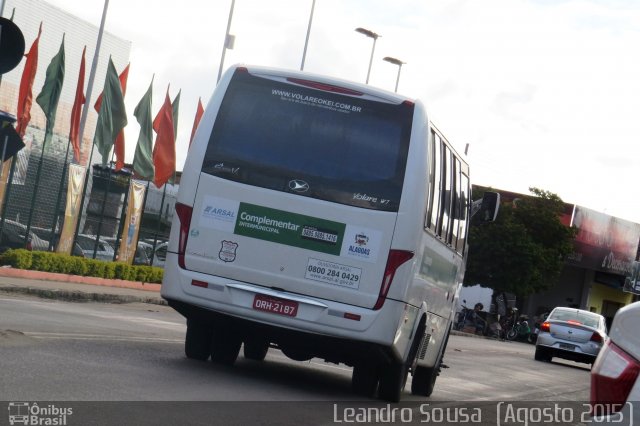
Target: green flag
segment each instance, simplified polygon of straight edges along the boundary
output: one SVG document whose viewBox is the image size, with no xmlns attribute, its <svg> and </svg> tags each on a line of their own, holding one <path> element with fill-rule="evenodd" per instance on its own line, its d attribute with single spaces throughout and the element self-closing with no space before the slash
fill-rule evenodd
<svg viewBox="0 0 640 426">
<path fill-rule="evenodd" d="M 51 62 L 47 68 L 45 82 L 41 92 L 36 99 L 36 101 L 43 111 L 47 120 L 46 125 L 45 138 L 43 144 L 43 148 L 51 139 L 55 122 L 56 112 L 63 84 L 65 68 L 64 34 L 62 42 L 58 53 L 52 58 Z"/>
<path fill-rule="evenodd" d="M 140 130 L 133 163 L 133 168 L 135 172 L 146 180 L 153 180 L 154 175 L 154 171 L 152 153 L 153 122 L 152 111 L 152 91 L 153 79 L 147 91 L 134 110 L 134 115 L 140 125 Z"/>
<path fill-rule="evenodd" d="M 172 114 L 174 129 L 174 136 L 177 141 L 177 135 L 178 117 L 178 113 L 180 100 L 181 90 L 179 92 L 174 99 L 172 103 L 173 115 Z"/>
<path fill-rule="evenodd" d="M 181 91 L 181 89 L 174 99 L 172 103 L 172 112 L 173 110 L 172 116 L 174 131 L 174 144 L 177 139 L 178 115 Z M 172 176 L 168 182 L 174 185 L 175 181 L 175 170 Z"/>
<path fill-rule="evenodd" d="M 115 139 L 120 132 L 126 125 L 127 121 L 123 94 L 118 75 L 112 60 L 110 57 L 104 85 L 102 103 L 100 107 L 94 138 L 94 143 L 102 156 L 102 164 L 106 165 L 109 159 L 109 155 Z"/>
</svg>

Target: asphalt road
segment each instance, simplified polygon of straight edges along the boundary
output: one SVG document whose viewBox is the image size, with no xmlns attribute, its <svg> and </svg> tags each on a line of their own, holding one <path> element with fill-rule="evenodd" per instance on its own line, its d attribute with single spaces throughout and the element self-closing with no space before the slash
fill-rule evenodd
<svg viewBox="0 0 640 426">
<path fill-rule="evenodd" d="M 340 406 L 336 412 L 335 403 L 367 405 L 371 402 L 359 398 L 350 392 L 351 368 L 321 361 L 293 362 L 277 350 L 271 349 L 265 362 L 249 361 L 239 357 L 235 366 L 230 368 L 186 359 L 183 350 L 185 323 L 183 318 L 168 307 L 144 304 L 74 303 L 1 295 L 0 303 L 0 401 L 128 401 L 131 408 L 131 401 L 249 401 L 255 404 L 239 404 L 234 411 L 250 415 L 257 400 L 266 412 L 258 423 L 279 424 L 300 424 L 300 416 L 319 415 L 304 422 L 310 424 L 339 423 L 343 416 Z M 496 341 L 462 336 L 451 336 L 444 362 L 449 366 L 439 377 L 434 394 L 428 399 L 411 396 L 408 383 L 402 402 L 458 405 L 496 401 L 589 401 L 589 365 L 560 361 L 545 363 L 533 361 L 534 346 L 525 343 Z M 207 408 L 218 407 L 216 421 L 209 418 L 202 424 L 233 424 L 225 414 L 234 404 L 208 404 Z M 147 413 L 167 404 L 148 403 L 135 405 L 128 413 Z M 317 411 L 308 407 L 308 403 L 319 404 Z M 189 412 L 196 413 L 201 406 L 195 405 Z M 6 419 L 0 413 L 0 424 Z"/>
</svg>

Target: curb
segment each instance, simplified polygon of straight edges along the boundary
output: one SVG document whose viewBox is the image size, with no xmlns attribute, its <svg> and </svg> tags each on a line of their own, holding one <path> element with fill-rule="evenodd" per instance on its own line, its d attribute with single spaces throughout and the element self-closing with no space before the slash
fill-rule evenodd
<svg viewBox="0 0 640 426">
<path fill-rule="evenodd" d="M 128 295 L 97 293 L 89 293 L 81 291 L 73 291 L 57 289 L 46 289 L 30 287 L 6 286 L 0 286 L 0 292 L 9 293 L 15 293 L 36 296 L 41 298 L 74 302 L 96 302 L 117 304 L 130 303 L 144 303 L 160 305 L 167 305 L 166 300 L 156 297 L 143 297 Z"/>
<path fill-rule="evenodd" d="M 53 281 L 92 285 L 112 287 L 124 288 L 156 292 L 160 292 L 161 284 L 138 282 L 115 279 L 109 279 L 57 273 L 17 269 L 6 267 L 0 267 L 0 277 L 21 278 L 48 281 Z"/>
<path fill-rule="evenodd" d="M 461 336 L 466 337 L 482 339 L 489 340 L 500 341 L 502 340 L 494 337 L 492 337 L 463 332 L 458 330 L 453 330 L 453 328 L 450 332 L 451 335 Z"/>
</svg>

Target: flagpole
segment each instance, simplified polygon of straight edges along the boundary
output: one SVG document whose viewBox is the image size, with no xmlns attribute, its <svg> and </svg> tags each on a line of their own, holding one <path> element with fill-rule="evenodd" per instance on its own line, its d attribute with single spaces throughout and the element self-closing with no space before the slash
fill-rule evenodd
<svg viewBox="0 0 640 426">
<path fill-rule="evenodd" d="M 76 229 L 74 234 L 74 238 L 73 242 L 75 242 L 79 233 L 80 228 L 82 220 L 82 216 L 84 208 L 85 200 L 88 184 L 89 176 L 90 178 L 91 158 L 92 158 L 95 145 L 93 142 L 92 145 L 89 157 L 87 161 L 87 169 L 85 173 L 85 176 L 81 198 L 81 203 L 80 208 L 78 214 L 78 220 L 76 225 Z"/>
<path fill-rule="evenodd" d="M 71 143 L 71 129 L 69 135 L 69 140 L 67 146 L 66 153 L 64 159 L 64 164 L 62 173 L 60 181 L 58 195 L 56 205 L 54 212 L 54 218 L 51 230 L 49 245 L 48 250 L 52 252 L 54 238 L 55 234 L 55 230 L 59 216 L 59 212 L 60 204 L 62 196 L 62 191 L 64 187 L 64 180 L 66 176 L 68 165 L 68 156 Z"/>
<path fill-rule="evenodd" d="M 161 225 L 161 221 L 162 213 L 164 202 L 166 195 L 166 190 L 168 182 L 165 182 L 162 195 L 157 224 L 156 231 L 154 234 L 154 240 L 152 250 L 152 259 L 151 264 L 153 264 L 153 258 L 155 257 L 155 253 L 157 242 L 158 233 L 160 229 Z"/>
<path fill-rule="evenodd" d="M 111 160 L 108 164 L 109 170 L 107 183 L 105 187 L 104 195 L 101 208 L 100 220 L 98 226 L 95 243 L 94 244 L 94 249 L 93 258 L 95 259 L 97 251 L 98 243 L 101 235 L 101 231 L 103 223 L 104 213 L 106 207 L 106 203 L 110 186 L 112 173 L 112 169 L 111 165 L 115 156 L 115 150 L 113 151 Z"/>
<path fill-rule="evenodd" d="M 141 211 L 141 217 L 139 230 L 138 239 L 138 243 L 140 240 L 140 235 L 142 231 L 142 225 L 147 202 L 150 184 L 150 180 L 147 180 L 147 183 L 145 193 L 143 200 Z M 149 266 L 152 266 L 154 255 L 155 254 L 152 248 L 151 258 L 149 260 Z"/>
<path fill-rule="evenodd" d="M 124 229 L 125 223 L 129 200 L 129 195 L 133 178 L 133 173 L 129 180 L 129 186 L 125 194 L 121 215 L 115 240 L 114 253 L 113 261 L 118 260 L 118 252 L 121 246 L 120 242 L 123 236 Z M 134 261 L 135 259 L 135 251 L 134 253 Z"/>
<path fill-rule="evenodd" d="M 102 17 L 97 39 L 96 47 L 92 63 L 87 87 L 87 91 L 79 128 L 79 134 L 80 148 L 82 151 L 83 139 L 83 135 L 88 114 L 88 110 L 87 105 L 90 105 L 92 90 L 96 72 L 99 55 L 106 18 L 108 8 L 109 0 L 105 0 Z M 88 167 L 91 160 L 91 155 L 88 161 Z M 93 145 L 91 151 L 93 154 Z"/>
</svg>

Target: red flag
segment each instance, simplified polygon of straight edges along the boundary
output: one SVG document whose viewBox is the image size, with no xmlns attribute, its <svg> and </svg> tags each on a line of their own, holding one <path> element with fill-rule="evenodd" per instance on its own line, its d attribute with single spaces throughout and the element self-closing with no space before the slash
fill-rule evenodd
<svg viewBox="0 0 640 426">
<path fill-rule="evenodd" d="M 169 87 L 166 94 L 164 103 L 154 120 L 153 124 L 153 128 L 157 135 L 153 153 L 153 161 L 155 169 L 154 182 L 157 188 L 162 186 L 172 177 L 175 170 L 175 140 L 173 120 L 173 109 L 169 95 Z"/>
<path fill-rule="evenodd" d="M 114 151 L 116 159 L 116 163 L 115 167 L 116 171 L 121 169 L 124 165 L 125 153 L 125 148 L 124 131 L 122 130 L 115 139 L 114 144 Z M 123 97 L 126 95 L 126 91 L 129 69 L 131 64 L 128 64 L 119 76 L 119 79 L 122 91 Z M 102 102 L 102 92 L 97 99 L 94 108 L 98 113 Z"/>
<path fill-rule="evenodd" d="M 81 143 L 79 140 L 79 129 L 82 109 L 86 99 L 84 93 L 85 63 L 86 46 L 85 46 L 82 53 L 80 68 L 74 102 L 71 114 L 70 135 L 70 139 L 74 152 L 74 158 L 76 162 L 80 162 L 80 147 Z"/>
<path fill-rule="evenodd" d="M 203 106 L 201 100 L 201 98 L 199 98 L 196 112 L 190 139 L 189 146 L 189 148 L 192 142 L 197 128 L 200 122 L 204 112 Z"/>
<path fill-rule="evenodd" d="M 37 37 L 30 48 L 29 52 L 25 55 L 27 59 L 24 67 L 19 88 L 16 130 L 20 137 L 24 137 L 26 129 L 31 117 L 30 112 L 33 100 L 32 88 L 36 73 L 38 61 L 38 49 L 39 41 L 42 29 L 42 23 L 41 21 Z"/>
</svg>

